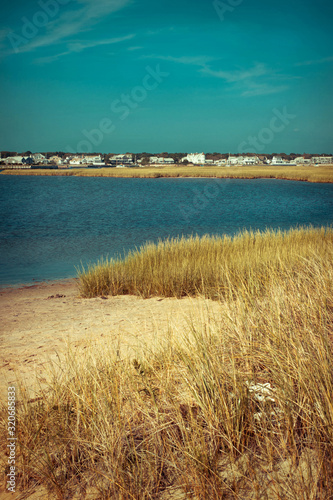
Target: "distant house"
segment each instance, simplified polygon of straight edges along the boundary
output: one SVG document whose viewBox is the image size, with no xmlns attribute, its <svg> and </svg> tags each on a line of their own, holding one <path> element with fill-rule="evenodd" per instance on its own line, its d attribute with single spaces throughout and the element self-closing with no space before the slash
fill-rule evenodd
<svg viewBox="0 0 333 500">
<path fill-rule="evenodd" d="M 262 163 L 268 163 L 268 160 L 266 156 L 264 155 L 258 155 L 259 162 Z"/>
<path fill-rule="evenodd" d="M 97 166 L 101 166 L 105 165 L 104 161 L 102 159 L 101 155 L 85 155 L 82 160 L 82 164 Z"/>
<path fill-rule="evenodd" d="M 13 156 L 15 157 L 8 157 L 2 160 L 4 164 L 8 166 L 8 167 L 11 166 L 11 168 L 30 168 L 31 166 L 34 162 L 32 158 L 32 157 Z"/>
<path fill-rule="evenodd" d="M 46 159 L 45 156 L 40 153 L 36 153 L 32 155 L 32 160 L 33 158 L 34 163 L 44 163 Z"/>
<path fill-rule="evenodd" d="M 106 164 L 102 161 L 101 155 L 77 155 L 75 156 L 70 158 L 68 162 L 70 166 L 75 166 L 86 167 L 90 165 L 97 165 L 101 166 Z"/>
<path fill-rule="evenodd" d="M 296 162 L 289 162 L 289 161 L 284 159 L 280 156 L 273 156 L 271 163 L 272 166 L 292 166 L 296 165 Z"/>
<path fill-rule="evenodd" d="M 243 160 L 242 164 L 245 165 L 255 165 L 260 163 L 260 161 L 258 157 L 256 156 L 250 156 L 252 157 L 247 156 L 243 158 Z"/>
<path fill-rule="evenodd" d="M 34 161 L 33 158 L 29 156 L 29 157 L 22 158 L 22 164 L 31 165 L 35 162 Z"/>
<path fill-rule="evenodd" d="M 272 161 L 271 159 L 271 164 L 274 165 L 285 165 L 287 163 L 286 160 L 285 160 L 280 156 L 273 156 Z"/>
<path fill-rule="evenodd" d="M 22 164 L 23 157 L 21 156 L 14 156 L 12 157 L 8 157 L 3 160 L 4 163 L 9 165 L 14 164 Z"/>
<path fill-rule="evenodd" d="M 294 160 L 294 161 L 297 165 L 304 164 L 304 165 L 307 164 L 311 164 L 312 162 L 312 160 L 308 158 L 304 158 L 303 156 L 299 157 L 296 157 Z"/>
<path fill-rule="evenodd" d="M 63 163 L 62 157 L 61 159 L 59 156 L 53 156 L 49 158 L 48 162 L 51 163 L 58 165 L 62 163 Z"/>
<path fill-rule="evenodd" d="M 131 162 L 133 162 L 132 154 L 128 153 L 124 154 L 120 154 L 114 155 L 109 159 L 120 161 Z"/>
<path fill-rule="evenodd" d="M 128 153 L 124 154 L 120 154 L 114 155 L 113 156 L 109 158 L 108 163 L 111 165 L 116 166 L 120 164 L 122 165 L 126 165 L 131 166 L 133 163 L 133 159 L 132 154 Z"/>
<path fill-rule="evenodd" d="M 227 161 L 227 165 L 229 166 L 236 165 L 242 165 L 243 163 L 243 156 L 229 156 Z"/>
<path fill-rule="evenodd" d="M 193 153 L 189 154 L 180 161 L 182 161 L 186 160 L 190 163 L 201 165 L 205 164 L 206 159 L 205 158 L 205 154 L 203 153 Z"/>
<path fill-rule="evenodd" d="M 160 157 L 152 156 L 154 157 L 150 157 L 149 162 L 152 164 L 159 164 L 157 165 L 164 164 L 173 164 L 174 162 L 173 158 L 165 157 Z"/>
<path fill-rule="evenodd" d="M 156 156 L 151 156 L 149 159 L 149 163 L 159 163 L 160 158 Z"/>
<path fill-rule="evenodd" d="M 77 166 L 82 165 L 83 161 L 82 162 L 82 158 L 78 157 L 73 157 L 73 158 L 69 160 L 69 165 L 73 166 Z"/>
<path fill-rule="evenodd" d="M 321 156 L 319 157 L 312 157 L 312 163 L 317 164 L 333 164 L 333 158 L 330 156 Z"/>
<path fill-rule="evenodd" d="M 225 166 L 227 162 L 227 160 L 225 159 L 218 159 L 220 160 L 216 160 L 215 163 L 216 166 Z"/>
</svg>

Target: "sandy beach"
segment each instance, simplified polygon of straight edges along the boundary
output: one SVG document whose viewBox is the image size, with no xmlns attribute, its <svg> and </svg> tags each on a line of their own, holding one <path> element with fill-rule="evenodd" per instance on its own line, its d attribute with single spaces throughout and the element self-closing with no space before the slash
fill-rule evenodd
<svg viewBox="0 0 333 500">
<path fill-rule="evenodd" d="M 185 298 L 180 300 L 173 298 L 159 298 L 143 299 L 136 296 L 122 296 L 86 299 L 80 298 L 76 280 L 43 283 L 17 288 L 1 289 L 0 294 L 1 351 L 0 360 L 0 388 L 1 400 L 5 402 L 7 386 L 21 379 L 30 397 L 36 397 L 40 388 L 47 385 L 50 375 L 50 365 L 53 361 L 60 369 L 67 351 L 71 349 L 74 355 L 95 344 L 113 346 L 120 356 L 139 354 L 149 346 L 159 345 L 161 340 L 171 331 L 176 335 L 188 328 L 192 320 L 203 319 L 207 312 L 218 313 L 220 306 L 215 302 L 199 298 Z M 36 376 L 41 386 L 36 385 Z"/>
</svg>

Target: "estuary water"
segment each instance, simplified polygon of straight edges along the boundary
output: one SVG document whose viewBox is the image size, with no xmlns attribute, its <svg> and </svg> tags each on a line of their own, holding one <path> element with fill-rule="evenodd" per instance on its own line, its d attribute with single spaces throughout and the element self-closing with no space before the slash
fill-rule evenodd
<svg viewBox="0 0 333 500">
<path fill-rule="evenodd" d="M 233 235 L 243 229 L 287 229 L 311 224 L 316 227 L 333 224 L 333 184 L 320 184 L 270 179 L 245 180 L 241 179 L 119 179 L 111 178 L 22 176 L 0 175 L 0 286 L 27 284 L 42 281 L 75 277 L 77 267 L 97 262 L 101 257 L 124 256 L 130 250 L 150 241 L 185 235 Z"/>
</svg>

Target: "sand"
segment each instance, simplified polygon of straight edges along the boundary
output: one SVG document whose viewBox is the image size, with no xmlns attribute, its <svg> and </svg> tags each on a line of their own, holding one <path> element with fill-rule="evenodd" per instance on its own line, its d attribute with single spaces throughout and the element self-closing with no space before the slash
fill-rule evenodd
<svg viewBox="0 0 333 500">
<path fill-rule="evenodd" d="M 61 282 L 43 283 L 30 286 L 0 290 L 0 397 L 5 403 L 8 385 L 16 384 L 18 389 L 23 383 L 31 398 L 38 396 L 40 389 L 47 386 L 51 378 L 51 364 L 55 370 L 64 368 L 65 358 L 69 348 L 74 355 L 96 344 L 114 347 L 120 357 L 136 355 L 143 351 L 159 345 L 168 334 L 179 335 L 189 328 L 192 321 L 206 321 L 208 315 L 218 315 L 220 308 L 218 303 L 203 298 L 185 298 L 181 299 L 156 297 L 147 299 L 135 296 L 112 296 L 88 299 L 80 297 L 76 279 Z"/>
<path fill-rule="evenodd" d="M 127 356 L 137 356 L 158 346 L 171 333 L 177 336 L 189 329 L 193 321 L 207 322 L 207 315 L 211 316 L 220 311 L 219 303 L 200 298 L 186 298 L 182 299 L 157 297 L 145 299 L 135 296 L 122 296 L 87 299 L 80 297 L 76 279 L 61 282 L 43 283 L 17 288 L 0 289 L 0 394 L 1 402 L 7 405 L 7 394 L 8 386 L 16 385 L 17 403 L 22 401 L 23 391 L 26 399 L 32 402 L 48 389 L 53 376 L 58 377 L 62 370 L 66 371 L 66 357 L 69 349 L 74 356 L 96 349 L 112 347 L 122 360 Z M 44 487 L 40 486 L 28 493 L 29 498 L 39 500 L 53 498 Z M 0 498 L 16 499 L 27 498 L 20 490 L 10 494 L 1 483 L 0 488 Z"/>
</svg>

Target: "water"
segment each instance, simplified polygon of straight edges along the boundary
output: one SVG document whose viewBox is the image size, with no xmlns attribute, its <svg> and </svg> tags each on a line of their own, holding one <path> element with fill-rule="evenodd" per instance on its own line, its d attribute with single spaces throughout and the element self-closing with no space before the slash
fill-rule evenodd
<svg viewBox="0 0 333 500">
<path fill-rule="evenodd" d="M 246 180 L 236 179 L 129 179 L 66 177 L 10 176 L 0 175 L 0 285 L 14 285 L 76 276 L 76 267 L 95 262 L 101 257 L 122 255 L 149 240 L 156 241 L 160 238 L 194 234 L 234 234 L 243 229 L 285 229 L 310 224 L 314 226 L 329 225 L 333 224 L 333 184 L 319 184 L 269 179 Z"/>
</svg>

